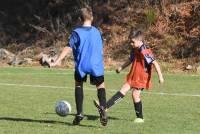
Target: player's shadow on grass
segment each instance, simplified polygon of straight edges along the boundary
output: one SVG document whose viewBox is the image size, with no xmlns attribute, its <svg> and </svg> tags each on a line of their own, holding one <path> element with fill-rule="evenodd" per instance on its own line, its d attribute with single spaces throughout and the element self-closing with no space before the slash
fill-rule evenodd
<svg viewBox="0 0 200 134">
<path fill-rule="evenodd" d="M 0 117 L 0 120 L 10 121 L 21 122 L 27 122 L 36 123 L 51 124 L 59 124 L 71 126 L 74 126 L 72 123 L 59 121 L 51 120 L 40 120 L 32 119 L 24 118 L 10 117 Z M 96 127 L 98 126 L 89 125 L 85 125 L 81 124 L 78 126 L 87 127 Z"/>
<path fill-rule="evenodd" d="M 84 114 L 85 119 L 90 120 L 98 120 L 99 118 L 99 116 L 95 115 L 90 115 Z M 113 117 L 108 116 L 108 119 L 115 120 L 121 120 L 119 118 Z M 74 116 L 77 114 L 70 114 L 68 115 Z M 54 113 L 44 113 L 47 114 L 56 114 Z"/>
<path fill-rule="evenodd" d="M 99 118 L 99 116 L 93 115 L 83 115 L 85 116 L 87 120 L 98 120 Z M 108 116 L 108 119 L 115 120 L 119 120 L 119 118 L 111 117 Z M 75 114 L 71 114 L 69 115 L 75 116 Z"/>
</svg>

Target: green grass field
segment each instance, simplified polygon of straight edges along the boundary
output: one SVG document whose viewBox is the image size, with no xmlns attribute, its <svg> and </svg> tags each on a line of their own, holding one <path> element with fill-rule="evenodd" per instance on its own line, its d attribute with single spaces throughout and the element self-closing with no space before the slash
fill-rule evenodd
<svg viewBox="0 0 200 134">
<path fill-rule="evenodd" d="M 200 134 L 200 76 L 196 75 L 176 74 L 164 74 L 165 82 L 161 87 L 158 82 L 156 74 L 153 78 L 154 86 L 151 91 L 144 91 L 142 94 L 143 107 L 145 122 L 144 124 L 134 124 L 135 115 L 130 92 L 120 103 L 118 103 L 108 112 L 109 118 L 108 126 L 104 127 L 100 125 L 98 113 L 92 102 L 93 99 L 97 99 L 95 87 L 88 84 L 89 82 L 85 84 L 84 89 L 85 96 L 84 101 L 84 113 L 87 117 L 82 121 L 80 126 L 73 126 L 72 122 L 75 112 L 74 89 L 73 70 L 55 69 L 29 68 L 18 68 L 0 68 L 0 134 L 80 134 L 100 134 L 104 133 L 111 134 Z M 118 75 L 111 71 L 105 74 L 105 80 L 107 88 L 107 98 L 111 97 L 123 84 L 126 73 L 123 73 Z M 70 102 L 72 106 L 72 113 L 66 117 L 60 117 L 55 114 L 54 107 L 57 100 L 66 100 Z"/>
</svg>

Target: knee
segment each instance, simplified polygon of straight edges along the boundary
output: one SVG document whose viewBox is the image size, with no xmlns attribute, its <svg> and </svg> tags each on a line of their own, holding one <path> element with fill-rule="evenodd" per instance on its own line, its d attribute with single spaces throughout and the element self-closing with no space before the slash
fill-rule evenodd
<svg viewBox="0 0 200 134">
<path fill-rule="evenodd" d="M 81 82 L 77 82 L 76 80 L 75 84 L 75 88 L 82 88 L 83 87 L 83 83 Z"/>
<path fill-rule="evenodd" d="M 137 102 L 135 103 L 140 102 L 141 98 L 140 99 L 140 94 L 138 93 L 133 92 L 132 95 L 134 102 Z"/>
</svg>

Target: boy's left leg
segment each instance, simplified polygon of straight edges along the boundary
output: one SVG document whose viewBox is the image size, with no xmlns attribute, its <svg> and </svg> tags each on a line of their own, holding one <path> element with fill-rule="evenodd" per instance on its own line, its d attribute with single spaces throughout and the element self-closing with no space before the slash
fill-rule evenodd
<svg viewBox="0 0 200 134">
<path fill-rule="evenodd" d="M 95 77 L 91 75 L 90 77 L 90 81 L 92 85 L 96 85 L 97 90 L 97 94 L 99 101 L 100 105 L 97 106 L 96 104 L 96 106 L 98 109 L 100 116 L 100 121 L 103 126 L 106 126 L 107 125 L 108 117 L 107 119 L 106 108 L 106 92 L 104 82 L 104 76 Z"/>
<path fill-rule="evenodd" d="M 136 113 L 136 117 L 137 117 L 134 122 L 136 123 L 140 123 L 144 122 L 143 118 L 142 103 L 140 98 L 141 94 L 141 90 L 142 90 L 144 89 L 139 89 L 133 88 L 132 95 L 134 105 L 135 113 Z"/>
<path fill-rule="evenodd" d="M 83 92 L 83 85 L 82 81 L 81 83 L 76 81 L 75 84 L 75 97 L 76 107 L 77 113 L 73 121 L 73 125 L 79 125 L 81 121 L 81 119 L 82 121 L 84 117 L 83 112 L 83 97 L 84 99 Z"/>
<path fill-rule="evenodd" d="M 81 121 L 82 121 L 84 117 L 83 112 L 83 101 L 84 97 L 83 90 L 83 81 L 84 83 L 87 79 L 87 76 L 86 76 L 83 78 L 81 78 L 81 77 L 76 71 L 74 75 L 75 81 L 75 100 L 77 113 L 73 121 L 73 125 L 79 125 Z"/>
<path fill-rule="evenodd" d="M 102 106 L 105 110 L 106 108 L 106 93 L 105 89 L 104 82 L 100 85 L 96 86 L 97 90 L 97 95 L 99 100 L 100 106 Z"/>
</svg>

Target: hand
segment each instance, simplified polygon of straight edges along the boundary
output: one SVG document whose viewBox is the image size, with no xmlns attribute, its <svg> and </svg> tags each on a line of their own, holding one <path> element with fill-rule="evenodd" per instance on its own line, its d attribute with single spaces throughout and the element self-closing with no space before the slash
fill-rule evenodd
<svg viewBox="0 0 200 134">
<path fill-rule="evenodd" d="M 122 69 L 121 65 L 120 68 L 119 66 L 116 70 L 116 73 L 120 73 Z"/>
<path fill-rule="evenodd" d="M 160 77 L 159 79 L 159 83 L 162 84 L 164 83 L 164 81 L 163 77 Z"/>
</svg>

